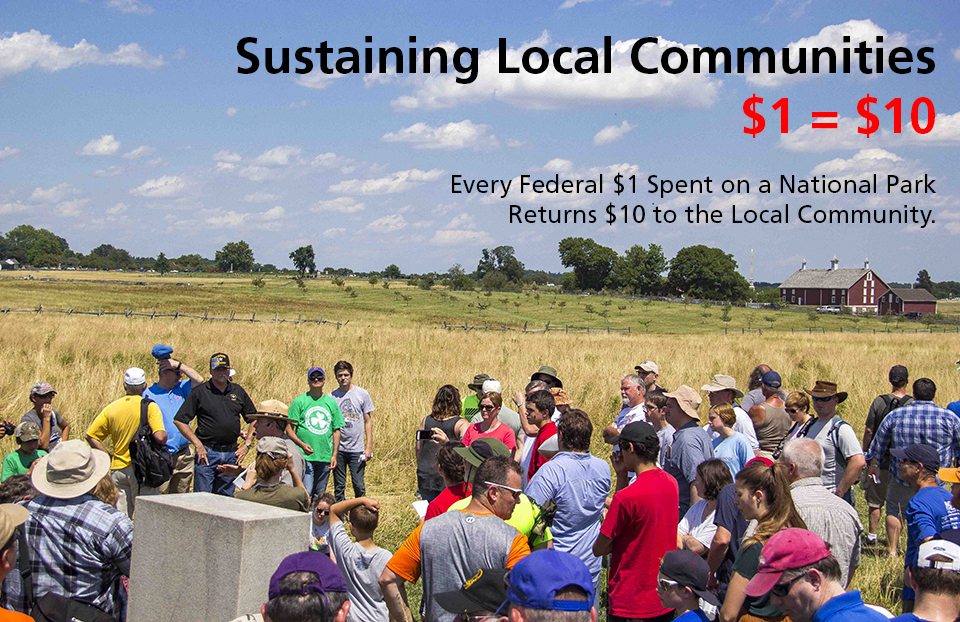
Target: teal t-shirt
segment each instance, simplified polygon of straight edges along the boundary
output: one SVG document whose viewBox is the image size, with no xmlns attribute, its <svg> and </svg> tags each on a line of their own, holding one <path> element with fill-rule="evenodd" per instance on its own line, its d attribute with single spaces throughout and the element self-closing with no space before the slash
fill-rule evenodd
<svg viewBox="0 0 960 622">
<path fill-rule="evenodd" d="M 5 456 L 2 462 L 2 470 L 0 470 L 0 481 L 4 481 L 10 476 L 23 474 L 27 473 L 31 465 L 39 458 L 46 455 L 46 451 L 37 449 L 34 453 L 26 455 L 17 450 L 10 453 Z"/>
<path fill-rule="evenodd" d="M 313 462 L 330 462 L 332 457 L 332 436 L 334 431 L 344 427 L 344 420 L 336 400 L 326 393 L 315 401 L 308 392 L 294 399 L 288 410 L 288 416 L 295 427 L 295 432 L 298 438 L 315 450 L 310 455 L 304 454 L 305 460 Z"/>
</svg>

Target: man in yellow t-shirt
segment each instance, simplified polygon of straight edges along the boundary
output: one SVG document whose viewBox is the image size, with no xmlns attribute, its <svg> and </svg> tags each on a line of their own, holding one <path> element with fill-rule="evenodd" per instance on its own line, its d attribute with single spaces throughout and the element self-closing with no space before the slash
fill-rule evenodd
<svg viewBox="0 0 960 622">
<path fill-rule="evenodd" d="M 129 447 L 140 425 L 142 393 L 146 388 L 145 372 L 139 368 L 131 368 L 125 371 L 124 384 L 126 396 L 111 403 L 99 413 L 86 432 L 86 440 L 92 447 L 107 452 L 103 442 L 109 436 L 114 448 L 111 466 L 111 478 L 119 490 L 117 508 L 132 518 L 134 513 L 135 499 L 138 495 L 158 494 L 158 488 L 141 487 L 136 480 L 130 454 Z M 161 410 L 156 404 L 151 402 L 148 407 L 147 418 L 155 439 L 162 444 L 167 441 L 167 434 L 164 428 Z"/>
</svg>

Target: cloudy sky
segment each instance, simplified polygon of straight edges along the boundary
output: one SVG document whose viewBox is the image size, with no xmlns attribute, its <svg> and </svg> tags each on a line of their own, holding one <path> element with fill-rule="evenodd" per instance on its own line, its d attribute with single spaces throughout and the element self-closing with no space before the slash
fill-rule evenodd
<svg viewBox="0 0 960 622">
<path fill-rule="evenodd" d="M 392 262 L 409 272 L 442 271 L 459 262 L 472 271 L 483 248 L 509 243 L 528 267 L 561 270 L 556 243 L 566 236 L 590 237 L 621 252 L 633 244 L 660 243 L 668 256 L 691 243 L 718 246 L 734 255 L 746 276 L 753 248 L 757 280 L 782 281 L 806 258 L 811 267 L 827 267 L 835 254 L 845 268 L 860 265 L 865 257 L 886 280 L 912 280 L 923 267 L 937 280 L 956 279 L 960 225 L 960 13 L 955 2 L 896 3 L 771 0 L 755 3 L 672 0 L 559 0 L 525 3 L 392 2 L 337 9 L 326 3 L 167 3 L 156 0 L 68 0 L 59 3 L 7 0 L 3 6 L 0 50 L 0 230 L 27 223 L 52 229 L 80 252 L 108 242 L 139 255 L 198 253 L 211 257 L 223 243 L 243 238 L 252 245 L 258 261 L 287 265 L 291 249 L 313 243 L 319 264 L 375 271 Z M 556 197 L 512 192 L 507 199 L 451 193 L 451 175 L 487 179 L 611 176 L 617 172 L 673 179 L 778 179 L 780 174 L 852 179 L 874 174 L 937 178 L 936 195 L 804 196 L 715 194 Z M 887 47 L 933 47 L 934 71 L 927 75 L 814 75 L 694 73 L 643 75 L 630 67 L 630 49 L 636 38 L 660 37 L 660 46 L 644 46 L 643 62 L 655 66 L 664 47 L 842 47 L 844 34 L 856 42 L 883 36 Z M 510 225 L 508 206 L 597 209 L 611 202 L 676 207 L 760 209 L 810 203 L 819 208 L 902 208 L 904 204 L 934 211 L 931 226 L 723 225 Z M 458 85 L 455 72 L 356 75 L 268 74 L 264 49 L 363 46 L 381 47 L 437 46 L 479 49 L 477 80 Z M 528 47 L 602 47 L 605 35 L 614 42 L 612 75 L 497 74 L 497 49 L 502 37 L 514 63 Z M 922 136 L 909 130 L 909 104 L 922 95 L 934 101 L 937 115 L 933 132 Z M 743 101 L 754 93 L 764 98 L 768 129 L 755 139 L 743 133 Z M 877 97 L 881 131 L 868 138 L 858 134 L 857 102 L 868 93 Z M 238 40 L 256 36 L 261 70 L 242 76 Z M 769 105 L 789 96 L 792 131 L 782 136 Z M 839 111 L 839 130 L 813 130 L 810 112 Z M 904 133 L 895 136 L 886 101 L 903 98 Z"/>
</svg>

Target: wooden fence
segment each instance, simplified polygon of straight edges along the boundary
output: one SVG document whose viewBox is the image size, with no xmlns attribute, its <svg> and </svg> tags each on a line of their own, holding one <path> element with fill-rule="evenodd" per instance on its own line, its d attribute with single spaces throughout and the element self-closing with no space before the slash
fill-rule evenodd
<svg viewBox="0 0 960 622">
<path fill-rule="evenodd" d="M 447 330 L 462 330 L 466 331 L 477 330 L 510 331 L 529 333 L 546 333 L 553 332 L 576 333 L 590 334 L 591 333 L 605 333 L 609 334 L 616 333 L 631 334 L 631 328 L 605 327 L 573 326 L 566 325 L 562 326 L 551 326 L 550 321 L 542 328 L 533 328 L 529 327 L 526 321 L 522 327 L 515 327 L 509 326 L 505 323 L 501 324 L 503 325 L 486 323 L 482 326 L 474 326 L 466 324 L 462 325 L 458 325 L 448 324 L 445 320 L 442 325 L 442 329 Z"/>
<path fill-rule="evenodd" d="M 151 312 L 135 311 L 128 308 L 124 311 L 104 311 L 101 307 L 94 311 L 89 311 L 73 309 L 72 305 L 66 309 L 46 308 L 40 305 L 35 308 L 12 308 L 5 306 L 0 310 L 0 314 L 19 313 L 32 313 L 36 315 L 55 313 L 53 314 L 103 316 L 144 317 L 152 319 L 163 318 L 179 319 L 184 318 L 206 321 L 222 321 L 233 322 L 264 323 L 327 324 L 335 326 L 339 329 L 350 321 L 329 321 L 320 316 L 316 318 L 305 318 L 301 313 L 296 319 L 290 318 L 280 318 L 279 313 L 275 313 L 273 318 L 257 318 L 256 313 L 252 312 L 251 317 L 238 317 L 236 312 L 232 311 L 228 317 L 221 317 L 210 315 L 206 309 L 202 315 L 183 313 L 178 310 L 172 313 L 157 312 L 155 308 Z"/>
</svg>

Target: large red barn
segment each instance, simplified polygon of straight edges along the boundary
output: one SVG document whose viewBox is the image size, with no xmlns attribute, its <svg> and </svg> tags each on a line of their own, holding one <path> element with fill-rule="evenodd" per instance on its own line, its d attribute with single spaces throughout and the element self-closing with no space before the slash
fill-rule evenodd
<svg viewBox="0 0 960 622">
<path fill-rule="evenodd" d="M 891 289 L 870 269 L 869 261 L 865 259 L 863 268 L 839 268 L 839 261 L 835 256 L 831 261 L 831 269 L 807 269 L 805 260 L 801 268 L 780 285 L 780 298 L 786 304 L 816 306 L 836 305 L 849 307 L 856 312 L 869 312 L 876 313 L 881 299 Z"/>
</svg>

